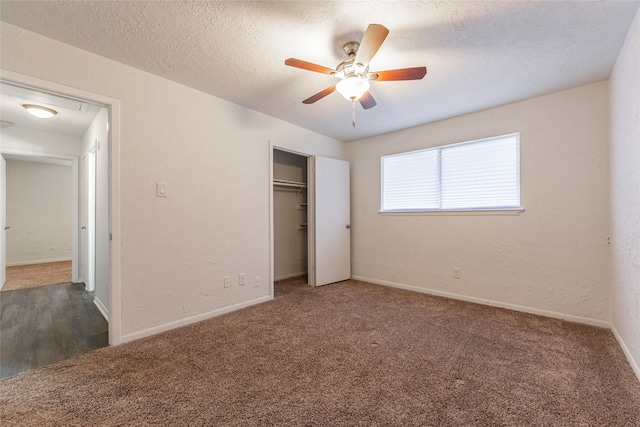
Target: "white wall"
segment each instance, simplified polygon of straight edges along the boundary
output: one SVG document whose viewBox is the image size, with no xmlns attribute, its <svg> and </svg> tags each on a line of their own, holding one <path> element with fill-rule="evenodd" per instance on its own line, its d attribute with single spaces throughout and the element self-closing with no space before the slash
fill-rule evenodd
<svg viewBox="0 0 640 427">
<path fill-rule="evenodd" d="M 96 176 L 95 223 L 95 296 L 96 304 L 107 317 L 110 305 L 109 274 L 109 203 L 109 155 L 108 126 L 108 112 L 107 108 L 102 108 L 93 121 L 83 136 L 82 141 L 82 156 L 88 155 L 89 150 L 95 146 L 96 166 L 95 172 Z M 81 195 L 81 203 L 85 202 L 87 195 Z"/>
<path fill-rule="evenodd" d="M 7 266 L 71 260 L 72 254 L 72 215 L 73 211 L 72 194 L 72 170 L 71 166 L 25 161 L 7 160 L 6 165 L 6 205 L 7 225 L 11 227 L 6 234 Z"/>
<path fill-rule="evenodd" d="M 81 152 L 81 139 L 77 137 L 34 130 L 14 126 L 7 128 L 3 128 L 0 132 L 1 149 L 5 152 L 12 152 L 18 150 L 22 153 L 27 152 L 36 155 L 41 155 L 46 156 L 59 154 L 60 155 L 79 156 Z"/>
<path fill-rule="evenodd" d="M 120 163 L 121 258 L 111 262 L 120 263 L 122 300 L 122 334 L 125 341 L 207 317 L 213 314 L 270 298 L 266 279 L 270 276 L 269 249 L 270 140 L 274 145 L 302 152 L 342 158 L 342 143 L 184 86 L 49 39 L 2 22 L 0 59 L 3 69 L 74 87 L 120 100 L 120 158 L 112 160 Z M 223 287 L 224 275 L 236 278 L 239 273 L 262 278 L 262 286 Z M 155 197 L 157 182 L 167 183 L 168 198 Z"/>
<path fill-rule="evenodd" d="M 625 43 L 618 58 L 610 79 L 611 105 L 611 196 L 610 204 L 611 214 L 611 254 L 612 266 L 611 299 L 612 322 L 617 336 L 640 380 L 640 175 L 640 12 L 638 12 L 631 26 Z"/>
<path fill-rule="evenodd" d="M 347 144 L 347 156 L 352 165 L 352 268 L 353 275 L 383 283 L 501 305 L 562 317 L 577 318 L 598 324 L 609 319 L 608 305 L 607 194 L 608 91 L 606 81 L 531 99 L 443 121 Z M 463 215 L 382 215 L 378 213 L 380 206 L 380 156 L 388 154 L 506 134 L 520 131 L 521 151 L 521 202 L 526 211 L 519 216 Z M 462 279 L 452 279 L 452 267 L 462 268 Z"/>
</svg>

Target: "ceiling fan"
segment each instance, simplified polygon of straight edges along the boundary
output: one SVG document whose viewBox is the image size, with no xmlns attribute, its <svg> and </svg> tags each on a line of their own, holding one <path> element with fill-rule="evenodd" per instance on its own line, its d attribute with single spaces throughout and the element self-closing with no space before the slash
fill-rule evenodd
<svg viewBox="0 0 640 427">
<path fill-rule="evenodd" d="M 369 72 L 369 63 L 382 45 L 389 32 L 387 28 L 379 24 L 370 24 L 367 29 L 360 43 L 353 41 L 347 43 L 342 47 L 349 58 L 337 65 L 335 70 L 295 58 L 290 58 L 285 61 L 286 65 L 302 69 L 335 76 L 341 79 L 338 83 L 319 92 L 304 100 L 303 104 L 312 104 L 337 90 L 348 100 L 352 101 L 355 112 L 355 103 L 357 99 L 365 110 L 374 107 L 378 104 L 369 91 L 371 81 L 421 80 L 426 74 L 426 66 L 373 72 Z M 355 119 L 352 124 L 355 126 Z"/>
</svg>

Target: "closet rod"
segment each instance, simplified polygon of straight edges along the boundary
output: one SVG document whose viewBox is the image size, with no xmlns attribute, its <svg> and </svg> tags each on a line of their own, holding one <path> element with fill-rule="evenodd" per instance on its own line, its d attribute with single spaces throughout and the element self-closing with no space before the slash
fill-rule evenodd
<svg viewBox="0 0 640 427">
<path fill-rule="evenodd" d="M 292 181 L 280 180 L 275 180 L 274 178 L 273 185 L 278 186 L 294 187 L 301 188 L 306 188 L 307 186 L 305 183 Z"/>
</svg>

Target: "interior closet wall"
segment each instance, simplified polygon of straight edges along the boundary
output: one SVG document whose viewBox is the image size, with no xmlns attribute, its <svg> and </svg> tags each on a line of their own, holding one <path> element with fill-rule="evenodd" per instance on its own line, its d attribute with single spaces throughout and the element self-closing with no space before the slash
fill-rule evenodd
<svg viewBox="0 0 640 427">
<path fill-rule="evenodd" d="M 273 168 L 274 186 L 273 191 L 274 229 L 274 279 L 279 280 L 307 274 L 307 157 L 281 150 L 274 149 L 273 158 Z"/>
</svg>

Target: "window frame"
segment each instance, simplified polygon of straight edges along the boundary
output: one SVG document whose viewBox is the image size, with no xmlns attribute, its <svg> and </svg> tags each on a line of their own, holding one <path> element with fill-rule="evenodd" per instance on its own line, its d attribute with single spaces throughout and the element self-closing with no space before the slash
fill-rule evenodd
<svg viewBox="0 0 640 427">
<path fill-rule="evenodd" d="M 519 131 L 506 134 L 466 141 L 426 148 L 384 155 L 380 156 L 380 194 L 379 209 L 378 213 L 382 215 L 487 215 L 518 215 L 525 211 L 522 204 L 520 134 Z M 392 209 L 384 210 L 384 162 L 385 158 L 413 153 L 418 153 L 428 151 L 437 151 L 440 158 L 442 149 L 464 145 L 475 144 L 506 138 L 515 136 L 517 147 L 517 171 L 519 206 L 509 207 L 492 207 L 448 208 L 444 209 L 438 208 Z M 442 189 L 442 181 L 438 181 L 439 191 Z M 440 179 L 441 169 L 438 173 Z"/>
</svg>

